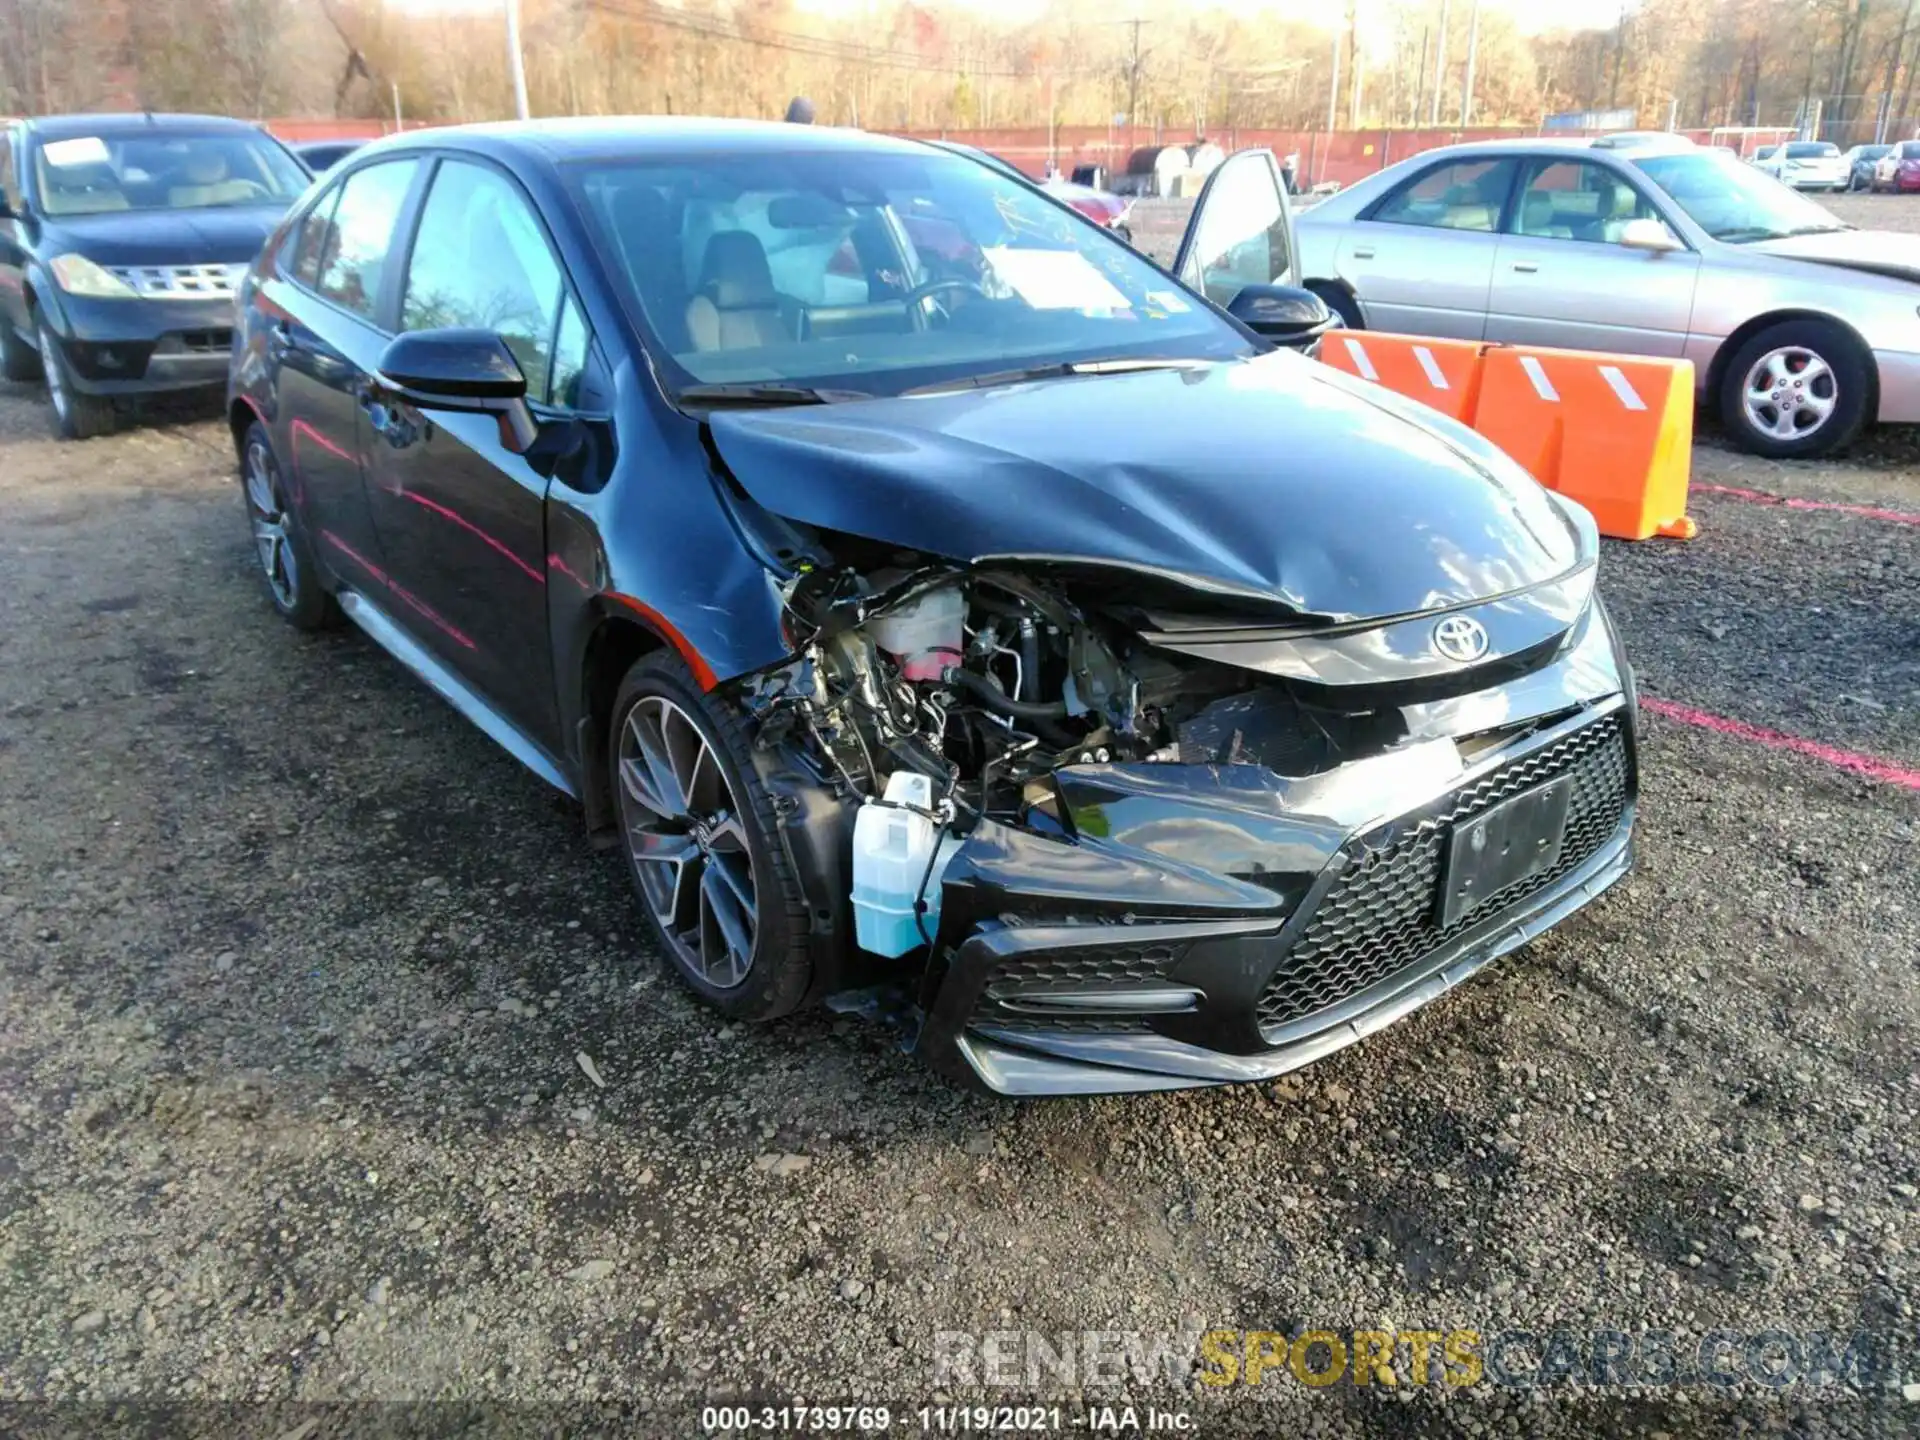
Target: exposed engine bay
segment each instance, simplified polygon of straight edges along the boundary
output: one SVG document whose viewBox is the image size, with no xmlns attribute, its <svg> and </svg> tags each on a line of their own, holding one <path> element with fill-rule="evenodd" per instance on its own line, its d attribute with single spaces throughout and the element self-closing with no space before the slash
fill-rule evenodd
<svg viewBox="0 0 1920 1440">
<path fill-rule="evenodd" d="M 1397 708 L 1346 710 L 1317 703 L 1286 679 L 1164 651 L 1141 641 L 1124 605 L 1076 603 L 1071 585 L 1004 568 L 944 565 L 887 567 L 868 573 L 810 570 L 787 586 L 787 611 L 799 659 L 759 678 L 748 702 L 761 719 L 763 737 L 803 736 L 830 775 L 855 796 L 880 796 L 891 773 L 902 768 L 927 775 L 941 799 L 962 811 L 1028 823 L 1057 822 L 1046 777 L 1063 765 L 1124 762 L 1263 765 L 1282 774 L 1311 775 L 1389 746 L 1405 734 Z"/>
</svg>

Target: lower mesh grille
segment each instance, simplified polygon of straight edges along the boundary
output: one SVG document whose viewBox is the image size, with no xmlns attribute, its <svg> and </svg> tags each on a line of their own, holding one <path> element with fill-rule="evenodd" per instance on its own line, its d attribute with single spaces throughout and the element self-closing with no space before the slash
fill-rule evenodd
<svg viewBox="0 0 1920 1440">
<path fill-rule="evenodd" d="M 1628 803 L 1630 765 L 1623 717 L 1617 714 L 1564 737 L 1464 787 L 1379 849 L 1360 842 L 1354 861 L 1328 893 L 1261 996 L 1257 1017 L 1266 1032 L 1338 1003 L 1437 950 L 1460 933 L 1563 878 L 1591 858 L 1617 830 Z M 1440 924 L 1440 880 L 1451 826 L 1535 785 L 1569 773 L 1573 778 L 1566 835 L 1555 866 L 1495 894 L 1450 926 Z"/>
<path fill-rule="evenodd" d="M 1144 1018 L 1102 1013 L 1041 1015 L 1009 1009 L 1002 1003 L 1023 993 L 1062 991 L 1140 990 L 1162 982 L 1189 947 L 1183 943 L 1129 947 L 1097 946 L 1027 953 L 1000 963 L 989 976 L 971 1022 L 1018 1031 L 1092 1033 L 1143 1033 L 1151 1029 Z"/>
</svg>

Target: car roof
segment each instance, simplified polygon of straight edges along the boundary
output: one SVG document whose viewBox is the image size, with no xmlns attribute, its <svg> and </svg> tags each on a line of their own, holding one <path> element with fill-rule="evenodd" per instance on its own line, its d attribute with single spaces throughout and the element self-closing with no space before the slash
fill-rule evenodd
<svg viewBox="0 0 1920 1440">
<path fill-rule="evenodd" d="M 111 112 L 105 113 L 31 117 L 22 123 L 37 137 L 55 139 L 72 137 L 117 135 L 145 130 L 216 131 L 263 133 L 258 125 L 224 116 L 162 112 Z"/>
<path fill-rule="evenodd" d="M 648 116 L 642 117 L 576 117 L 474 124 L 404 132 L 367 146 L 368 150 L 390 151 L 425 146 L 446 146 L 504 158 L 509 155 L 537 155 L 556 162 L 580 159 L 625 159 L 709 152 L 733 154 L 852 153 L 925 154 L 927 147 L 917 142 L 865 131 L 783 122 L 709 118 Z"/>
</svg>

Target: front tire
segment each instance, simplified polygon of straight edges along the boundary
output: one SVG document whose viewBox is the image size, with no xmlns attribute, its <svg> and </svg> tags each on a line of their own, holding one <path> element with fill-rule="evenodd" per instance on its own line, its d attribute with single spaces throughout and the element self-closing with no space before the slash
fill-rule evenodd
<svg viewBox="0 0 1920 1440">
<path fill-rule="evenodd" d="M 37 324 L 39 356 L 58 433 L 65 440 L 86 440 L 110 434 L 117 428 L 117 415 L 110 399 L 84 393 L 75 386 L 72 374 L 52 332 L 43 320 Z"/>
<path fill-rule="evenodd" d="M 693 992 L 730 1017 L 752 1021 L 772 1020 L 800 1008 L 812 980 L 807 909 L 781 843 L 772 799 L 754 767 L 751 742 L 741 717 L 726 702 L 701 691 L 679 656 L 663 651 L 638 660 L 623 680 L 613 707 L 607 752 L 630 877 L 674 970 Z"/>
<path fill-rule="evenodd" d="M 1365 330 L 1365 323 L 1356 300 L 1344 286 L 1325 282 L 1309 282 L 1306 288 L 1320 297 L 1332 312 L 1338 316 L 1344 329 Z"/>
<path fill-rule="evenodd" d="M 273 607 L 292 625 L 306 632 L 334 627 L 344 618 L 334 600 L 321 584 L 318 568 L 289 498 L 281 471 L 264 426 L 256 422 L 249 426 L 243 441 L 241 459 L 242 490 L 256 554 Z"/>
<path fill-rule="evenodd" d="M 1721 377 L 1719 398 L 1722 422 L 1742 448 L 1769 458 L 1809 458 L 1824 455 L 1853 441 L 1866 421 L 1874 378 L 1871 356 L 1851 333 L 1833 322 L 1809 319 L 1783 321 L 1751 337 L 1730 358 Z"/>
</svg>

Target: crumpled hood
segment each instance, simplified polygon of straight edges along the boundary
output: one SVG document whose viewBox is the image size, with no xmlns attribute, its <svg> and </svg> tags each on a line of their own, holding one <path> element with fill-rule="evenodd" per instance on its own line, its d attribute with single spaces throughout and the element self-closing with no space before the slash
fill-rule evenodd
<svg viewBox="0 0 1920 1440">
<path fill-rule="evenodd" d="M 48 220 L 46 241 L 40 248 L 46 253 L 77 252 L 104 266 L 244 263 L 252 261 L 292 201 L 261 205 L 149 211 L 116 211 Z"/>
<path fill-rule="evenodd" d="M 1781 257 L 1843 267 L 1920 282 L 1920 237 L 1883 231 L 1855 230 L 1804 235 L 1756 242 L 1749 248 Z"/>
<path fill-rule="evenodd" d="M 1416 613 L 1514 592 L 1564 575 L 1587 561 L 1576 532 L 1537 483 L 1478 436 L 1411 403 L 1288 352 L 1191 369 L 1084 376 L 982 390 L 784 410 L 721 411 L 709 418 L 716 447 L 737 480 L 760 505 L 789 519 L 957 560 L 1009 557 L 1126 565 L 1180 580 L 1204 591 L 1246 594 L 1335 621 Z"/>
</svg>

